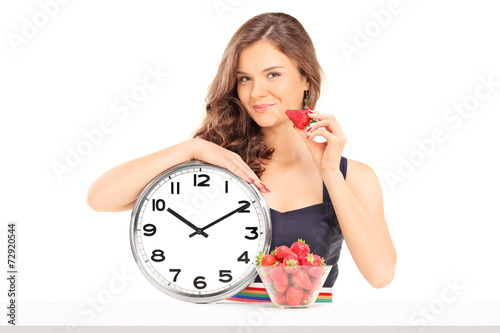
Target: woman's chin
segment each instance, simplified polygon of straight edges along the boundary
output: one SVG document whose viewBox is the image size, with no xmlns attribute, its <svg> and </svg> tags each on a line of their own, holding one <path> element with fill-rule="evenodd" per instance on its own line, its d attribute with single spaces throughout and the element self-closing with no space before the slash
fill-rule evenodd
<svg viewBox="0 0 500 333">
<path fill-rule="evenodd" d="M 262 130 L 280 130 L 280 131 L 284 129 L 288 130 L 289 129 L 293 129 L 293 123 L 287 119 L 288 120 L 284 122 L 270 121 L 261 121 L 256 123 L 261 127 Z"/>
</svg>

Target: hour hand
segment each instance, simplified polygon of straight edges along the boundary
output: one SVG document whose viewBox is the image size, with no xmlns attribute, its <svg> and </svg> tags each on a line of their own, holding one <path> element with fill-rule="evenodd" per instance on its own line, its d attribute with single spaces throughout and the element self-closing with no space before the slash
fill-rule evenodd
<svg viewBox="0 0 500 333">
<path fill-rule="evenodd" d="M 190 227 L 195 230 L 195 234 L 194 232 L 193 235 L 198 234 L 200 234 L 204 236 L 205 238 L 208 237 L 208 234 L 207 234 L 201 229 L 197 227 L 186 219 L 170 208 L 168 208 L 167 211 L 176 217 L 181 221 Z"/>
</svg>

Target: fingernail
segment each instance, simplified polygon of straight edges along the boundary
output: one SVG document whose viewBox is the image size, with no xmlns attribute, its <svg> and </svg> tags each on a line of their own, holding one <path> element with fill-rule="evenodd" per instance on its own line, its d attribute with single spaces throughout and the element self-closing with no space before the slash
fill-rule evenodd
<svg viewBox="0 0 500 333">
<path fill-rule="evenodd" d="M 309 139 L 311 135 L 309 134 L 306 139 Z"/>
<path fill-rule="evenodd" d="M 264 190 L 268 193 L 270 193 L 270 191 L 262 182 L 261 184 L 264 188 Z"/>
<path fill-rule="evenodd" d="M 305 131 L 307 132 L 311 131 L 312 127 L 310 127 L 310 128 Z"/>
<path fill-rule="evenodd" d="M 251 178 L 248 179 L 253 183 L 255 182 L 255 180 Z"/>
</svg>

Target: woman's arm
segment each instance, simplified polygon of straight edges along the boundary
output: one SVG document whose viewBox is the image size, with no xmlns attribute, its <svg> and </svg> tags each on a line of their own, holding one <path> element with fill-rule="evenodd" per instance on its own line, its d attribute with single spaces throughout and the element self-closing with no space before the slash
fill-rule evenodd
<svg viewBox="0 0 500 333">
<path fill-rule="evenodd" d="M 348 161 L 347 175 L 345 181 L 339 168 L 343 149 L 347 139 L 338 121 L 333 115 L 323 114 L 314 111 L 308 116 L 320 120 L 307 132 L 297 129 L 298 134 L 303 137 L 328 190 L 346 243 L 358 268 L 367 281 L 375 288 L 381 288 L 389 284 L 393 278 L 397 259 L 395 250 L 385 221 L 381 188 L 376 175 L 370 167 L 362 163 L 352 160 Z M 322 143 L 318 143 L 312 140 L 317 136 L 323 136 L 327 141 Z"/>
<path fill-rule="evenodd" d="M 382 194 L 379 182 L 376 175 L 368 165 L 348 159 L 347 175 L 345 181 L 339 169 L 324 171 L 322 175 L 329 193 L 346 243 L 359 270 L 366 280 L 375 288 L 383 288 L 391 282 L 394 276 L 397 257 L 396 253 L 385 219 L 384 214 Z"/>
<path fill-rule="evenodd" d="M 192 160 L 200 160 L 226 168 L 250 183 L 254 183 L 261 191 L 265 192 L 265 188 L 255 174 L 239 155 L 208 141 L 201 139 L 191 139 L 159 151 L 116 166 L 105 173 L 92 183 L 88 191 L 87 200 L 89 206 L 96 211 L 117 212 L 132 209 L 138 196 L 147 183 L 163 171 L 180 163 Z"/>
<path fill-rule="evenodd" d="M 127 210 L 133 208 L 135 201 L 146 184 L 158 174 L 172 166 L 191 159 L 191 149 L 189 149 L 190 142 L 186 141 L 146 156 L 141 157 L 119 165 L 109 170 L 92 183 L 88 191 L 87 201 L 89 206 L 96 211 L 102 211 L 113 212 Z"/>
</svg>

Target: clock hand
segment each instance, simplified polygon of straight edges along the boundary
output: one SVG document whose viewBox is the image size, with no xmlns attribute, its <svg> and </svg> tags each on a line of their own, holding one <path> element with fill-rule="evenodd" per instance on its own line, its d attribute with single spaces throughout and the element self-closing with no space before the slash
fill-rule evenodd
<svg viewBox="0 0 500 333">
<path fill-rule="evenodd" d="M 232 215 L 236 213 L 244 210 L 250 206 L 250 204 L 249 202 L 245 202 L 245 204 L 236 209 L 222 217 L 209 224 L 202 228 L 201 229 L 202 232 L 212 226 L 227 218 Z M 196 232 L 191 234 L 190 233 L 189 237 L 192 237 L 197 234 Z"/>
<path fill-rule="evenodd" d="M 195 230 L 195 234 L 194 232 L 193 235 L 197 234 L 201 234 L 206 237 L 208 237 L 208 234 L 207 234 L 201 229 L 197 227 L 193 224 L 177 213 L 170 208 L 168 208 L 167 211 L 189 226 Z M 192 237 L 191 235 L 190 237 Z"/>
</svg>

